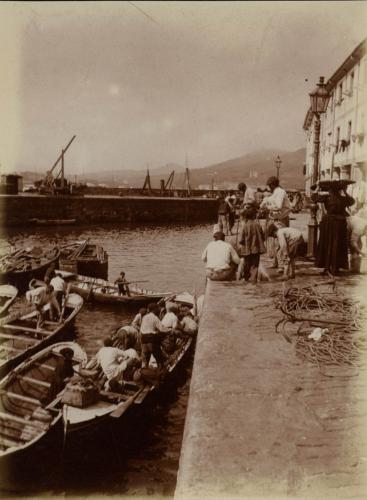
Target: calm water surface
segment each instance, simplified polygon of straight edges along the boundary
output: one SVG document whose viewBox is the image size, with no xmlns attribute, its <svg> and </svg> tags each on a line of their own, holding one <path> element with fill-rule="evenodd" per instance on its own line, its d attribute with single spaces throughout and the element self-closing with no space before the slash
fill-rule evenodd
<svg viewBox="0 0 367 500">
<path fill-rule="evenodd" d="M 15 492 L 34 494 L 47 493 L 73 495 L 91 494 L 96 492 L 136 496 L 171 496 L 174 492 L 187 403 L 192 359 L 188 361 L 178 375 L 177 385 L 167 390 L 163 396 L 146 410 L 140 409 L 129 422 L 122 423 L 123 428 L 96 433 L 79 441 L 66 443 L 61 465 L 50 476 L 34 478 L 24 492 L 22 484 L 13 485 Z M 18 228 L 1 235 L 0 244 L 20 246 L 61 244 L 87 238 L 102 245 L 109 254 L 109 279 L 114 280 L 122 269 L 129 280 L 149 280 L 143 286 L 160 291 L 185 291 L 203 293 L 205 281 L 203 264 L 200 259 L 201 252 L 211 238 L 211 225 L 183 226 L 100 227 L 80 227 L 76 228 L 62 227 Z M 97 340 L 114 328 L 131 320 L 134 312 L 125 308 L 85 304 L 75 323 L 76 338 L 90 355 L 97 350 Z"/>
</svg>

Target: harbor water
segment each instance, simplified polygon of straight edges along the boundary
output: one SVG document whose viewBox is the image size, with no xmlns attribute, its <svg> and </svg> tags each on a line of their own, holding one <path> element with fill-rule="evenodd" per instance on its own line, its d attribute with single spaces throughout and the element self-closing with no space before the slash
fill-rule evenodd
<svg viewBox="0 0 367 500">
<path fill-rule="evenodd" d="M 136 497 L 149 495 L 158 497 L 173 495 L 175 487 L 189 388 L 192 359 L 188 359 L 180 373 L 176 385 L 167 389 L 165 395 L 148 408 L 139 409 L 131 422 L 121 422 L 125 428 L 112 431 L 96 432 L 75 442 L 66 442 L 61 460 L 51 474 L 30 478 L 21 477 L 6 490 L 6 494 L 50 495 L 119 494 Z M 30 228 L 18 228 L 1 235 L 1 246 L 8 244 L 16 247 L 37 245 L 42 247 L 71 242 L 87 238 L 102 245 L 109 254 L 109 280 L 115 280 L 121 270 L 125 271 L 128 280 L 147 281 L 140 286 L 153 290 L 178 292 L 185 291 L 203 293 L 205 284 L 203 264 L 200 259 L 201 253 L 211 236 L 211 225 L 114 227 L 39 227 L 36 232 Z M 119 325 L 129 323 L 135 312 L 124 307 L 103 306 L 87 303 L 83 308 L 75 322 L 74 332 L 76 339 L 91 356 L 98 348 L 97 341 Z"/>
</svg>

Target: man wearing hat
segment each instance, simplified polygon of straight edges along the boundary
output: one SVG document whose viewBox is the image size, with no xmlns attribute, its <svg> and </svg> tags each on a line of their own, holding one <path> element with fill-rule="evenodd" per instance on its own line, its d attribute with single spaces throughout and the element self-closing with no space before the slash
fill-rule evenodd
<svg viewBox="0 0 367 500">
<path fill-rule="evenodd" d="M 270 189 L 271 195 L 263 199 L 259 208 L 264 208 L 269 211 L 269 216 L 270 222 L 275 224 L 277 228 L 288 227 L 289 225 L 289 214 L 291 211 L 291 206 L 290 201 L 286 192 L 283 188 L 279 186 L 279 179 L 272 175 L 267 181 L 267 185 Z M 279 260 L 278 256 L 279 247 L 276 243 L 274 246 L 274 252 L 273 265 L 270 267 L 277 268 Z"/>
<path fill-rule="evenodd" d="M 233 247 L 227 242 L 225 242 L 225 236 L 218 225 L 215 225 L 213 231 L 213 237 L 214 241 L 210 242 L 205 249 L 202 255 L 202 259 L 206 264 L 206 276 L 213 281 L 223 281 L 232 280 L 235 274 L 235 270 L 240 262 L 239 256 Z"/>
</svg>

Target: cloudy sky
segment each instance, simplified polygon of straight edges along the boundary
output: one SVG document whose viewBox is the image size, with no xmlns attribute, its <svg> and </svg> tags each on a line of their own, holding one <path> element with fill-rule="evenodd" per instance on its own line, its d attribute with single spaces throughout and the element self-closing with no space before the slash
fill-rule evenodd
<svg viewBox="0 0 367 500">
<path fill-rule="evenodd" d="M 170 162 L 183 163 L 187 151 L 190 166 L 199 167 L 231 158 L 262 148 L 296 149 L 303 146 L 302 122 L 308 105 L 308 93 L 321 75 L 330 76 L 366 35 L 367 2 L 141 2 L 79 2 L 0 3 L 0 35 L 2 67 L 1 92 L 0 162 L 2 168 L 46 170 L 73 134 L 78 135 L 66 158 L 66 168 L 76 173 L 106 169 L 142 169 L 148 164 L 153 167 Z"/>
</svg>

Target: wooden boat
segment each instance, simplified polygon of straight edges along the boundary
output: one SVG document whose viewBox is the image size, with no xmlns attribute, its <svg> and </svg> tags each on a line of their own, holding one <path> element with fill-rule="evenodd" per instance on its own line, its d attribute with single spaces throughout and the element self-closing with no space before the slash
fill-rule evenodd
<svg viewBox="0 0 367 500">
<path fill-rule="evenodd" d="M 15 287 L 11 285 L 0 285 L 0 315 L 4 314 L 15 299 L 18 293 L 18 289 Z"/>
<path fill-rule="evenodd" d="M 60 270 L 68 271 L 73 273 L 85 275 L 97 278 L 107 279 L 108 271 L 108 255 L 101 245 L 89 243 L 89 239 L 84 241 L 75 243 L 61 247 L 59 265 Z"/>
<path fill-rule="evenodd" d="M 83 300 L 79 295 L 71 293 L 67 298 L 62 322 L 49 321 L 45 321 L 42 328 L 37 329 L 37 318 L 38 314 L 33 305 L 29 306 L 27 310 L 15 311 L 0 320 L 0 376 L 3 376 L 28 357 L 60 339 L 66 329 L 71 323 L 79 312 L 83 304 Z M 47 304 L 45 311 L 49 306 Z"/>
<path fill-rule="evenodd" d="M 51 226 L 60 225 L 71 225 L 75 224 L 77 220 L 75 219 L 43 219 L 33 218 L 28 220 L 30 221 L 28 222 L 38 225 L 53 225 Z"/>
<path fill-rule="evenodd" d="M 28 451 L 34 454 L 27 459 L 38 461 L 39 457 L 37 451 L 42 446 L 46 447 L 51 436 L 54 442 L 57 435 L 59 447 L 61 450 L 63 435 L 62 409 L 59 404 L 66 381 L 65 379 L 73 375 L 74 371 L 78 371 L 79 367 L 87 362 L 87 355 L 76 342 L 64 342 L 52 345 L 33 355 L 14 369 L 13 371 L 0 381 L 0 399 L 1 403 L 0 416 L 0 467 L 9 461 L 26 457 Z"/>
<path fill-rule="evenodd" d="M 74 293 L 78 293 L 86 300 L 91 300 L 102 303 L 111 304 L 140 304 L 158 301 L 161 299 L 172 295 L 172 292 L 157 292 L 137 287 L 136 284 L 140 282 L 128 282 L 130 296 L 126 295 L 119 295 L 118 287 L 114 284 L 105 280 L 81 275 L 71 276 L 68 277 L 64 274 L 64 278 L 71 283 L 71 289 Z"/>
<path fill-rule="evenodd" d="M 103 384 L 106 380 L 100 375 L 96 382 L 100 388 L 98 401 L 84 408 L 79 408 L 69 405 L 64 405 L 63 416 L 67 433 L 72 433 L 99 425 L 108 420 L 120 418 L 127 413 L 130 407 L 143 404 L 149 396 L 162 390 L 165 382 L 167 382 L 177 368 L 192 344 L 193 340 L 193 336 L 187 336 L 178 339 L 175 350 L 166 361 L 164 372 L 159 384 L 144 382 L 125 382 L 123 391 L 118 393 L 108 390 L 104 390 Z M 181 304 L 190 305 L 190 302 L 182 301 Z M 156 366 L 154 359 L 151 367 Z M 91 365 L 91 361 L 87 365 Z"/>
<path fill-rule="evenodd" d="M 51 264 L 54 264 L 57 268 L 60 251 L 57 247 L 46 250 L 35 246 L 35 247 L 19 250 L 4 256 L 0 260 L 0 283 L 7 283 L 16 286 L 21 293 L 28 289 L 28 284 L 32 278 L 43 279 L 46 271 Z"/>
</svg>

